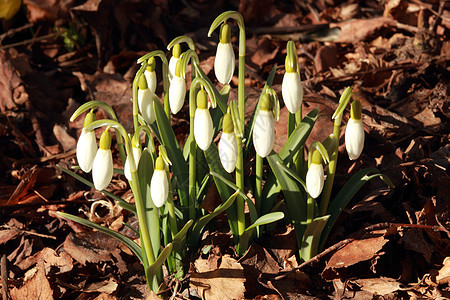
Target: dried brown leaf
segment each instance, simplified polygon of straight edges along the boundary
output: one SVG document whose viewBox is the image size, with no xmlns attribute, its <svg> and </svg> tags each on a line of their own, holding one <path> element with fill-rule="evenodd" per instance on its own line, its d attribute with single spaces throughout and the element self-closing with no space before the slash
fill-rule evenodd
<svg viewBox="0 0 450 300">
<path fill-rule="evenodd" d="M 341 30 L 338 36 L 334 42 L 341 43 L 354 43 L 364 41 L 374 36 L 382 30 L 387 28 L 391 28 L 396 26 L 396 21 L 389 18 L 383 17 L 377 17 L 379 18 L 365 19 L 356 19 L 344 22 L 337 24 L 331 24 L 330 27 L 339 27 Z"/>
<path fill-rule="evenodd" d="M 391 278 L 383 277 L 378 278 L 374 278 L 358 279 L 353 281 L 360 286 L 361 290 L 371 293 L 374 295 L 379 295 L 381 296 L 390 294 L 397 291 L 402 290 L 402 284 L 396 280 Z"/>
<path fill-rule="evenodd" d="M 43 300 L 49 300 L 54 299 L 52 290 L 49 283 L 48 279 L 46 278 L 45 271 L 44 260 L 40 260 L 36 267 L 36 272 L 32 276 L 32 277 L 25 281 L 24 285 L 19 288 L 14 287 L 10 293 L 12 300 L 34 299 Z"/>
</svg>

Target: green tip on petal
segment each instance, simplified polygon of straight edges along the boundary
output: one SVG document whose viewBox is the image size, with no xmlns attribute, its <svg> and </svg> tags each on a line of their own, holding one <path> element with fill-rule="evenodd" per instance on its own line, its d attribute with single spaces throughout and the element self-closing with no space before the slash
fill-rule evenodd
<svg viewBox="0 0 450 300">
<path fill-rule="evenodd" d="M 313 153 L 312 158 L 312 163 L 315 164 L 321 164 L 322 162 L 322 156 L 319 151 L 315 150 Z"/>
<path fill-rule="evenodd" d="M 351 105 L 351 118 L 356 120 L 360 120 L 361 118 L 361 105 L 360 101 L 356 99 L 356 100 L 353 101 Z"/>
<path fill-rule="evenodd" d="M 197 97 L 197 107 L 200 109 L 207 109 L 208 107 L 207 92 L 204 90 L 202 89 L 198 92 Z"/>
<path fill-rule="evenodd" d="M 272 109 L 272 102 L 268 93 L 264 93 L 261 97 L 261 99 L 260 110 L 267 111 L 271 111 Z"/>
<path fill-rule="evenodd" d="M 142 90 L 146 90 L 148 88 L 148 84 L 144 74 L 141 74 L 140 78 L 139 79 L 139 89 Z"/>
<path fill-rule="evenodd" d="M 100 149 L 107 150 L 111 148 L 111 143 L 112 139 L 110 134 L 108 130 L 105 130 L 102 134 L 100 139 L 99 146 Z"/>
<path fill-rule="evenodd" d="M 225 44 L 230 43 L 231 39 L 231 31 L 229 26 L 227 23 L 223 23 L 220 29 L 220 37 L 219 39 L 221 43 Z"/>
<path fill-rule="evenodd" d="M 94 120 L 95 122 L 95 114 L 92 112 L 88 112 L 86 116 L 84 122 L 84 127 L 86 127 L 90 125 Z"/>
<path fill-rule="evenodd" d="M 160 155 L 156 160 L 155 165 L 155 169 L 158 170 L 163 170 L 165 169 L 165 165 L 164 161 Z"/>
<path fill-rule="evenodd" d="M 231 114 L 228 113 L 224 115 L 223 122 L 223 132 L 226 133 L 233 133 L 234 131 L 234 127 L 232 119 Z"/>
<path fill-rule="evenodd" d="M 147 67 L 146 68 L 147 71 L 151 72 L 155 71 L 156 63 L 155 59 L 156 58 L 153 57 L 149 58 Z"/>
<path fill-rule="evenodd" d="M 181 48 L 180 44 L 175 44 L 172 49 L 172 53 L 173 57 L 178 58 L 180 57 L 181 53 Z"/>
</svg>

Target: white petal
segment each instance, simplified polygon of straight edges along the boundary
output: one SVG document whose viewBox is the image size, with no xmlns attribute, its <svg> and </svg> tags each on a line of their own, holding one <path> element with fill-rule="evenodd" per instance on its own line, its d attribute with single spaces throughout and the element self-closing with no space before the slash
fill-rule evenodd
<svg viewBox="0 0 450 300">
<path fill-rule="evenodd" d="M 226 43 L 226 44 L 219 42 L 217 49 L 215 58 L 214 67 L 216 77 L 220 83 L 224 84 L 228 84 L 231 80 L 234 73 L 236 61 L 235 63 L 235 55 L 233 49 L 232 43 Z"/>
<path fill-rule="evenodd" d="M 94 131 L 87 132 L 83 129 L 82 131 L 77 144 L 76 154 L 79 165 L 82 170 L 87 173 L 91 171 L 97 150 L 97 146 L 96 139 Z"/>
<path fill-rule="evenodd" d="M 289 73 L 287 71 L 284 75 L 282 85 L 282 94 L 284 102 L 286 106 L 290 113 L 295 114 L 299 109 L 302 103 L 303 95 L 303 90 L 298 72 L 293 72 Z"/>
<path fill-rule="evenodd" d="M 225 170 L 229 173 L 233 172 L 236 166 L 238 151 L 237 146 L 236 137 L 234 133 L 226 133 L 222 132 L 222 135 L 218 147 L 219 156 L 222 164 Z"/>
<path fill-rule="evenodd" d="M 357 120 L 350 118 L 347 125 L 345 135 L 345 139 L 346 149 L 350 159 L 353 160 L 357 159 L 360 155 L 363 149 L 364 145 L 364 131 L 363 124 L 361 119 Z"/>
<path fill-rule="evenodd" d="M 151 72 L 150 72 L 147 70 L 145 70 L 144 75 L 146 79 L 148 86 L 149 89 L 154 93 L 155 93 L 157 84 L 157 80 L 156 73 L 155 71 Z"/>
<path fill-rule="evenodd" d="M 112 154 L 110 149 L 106 150 L 100 148 L 97 152 L 94 161 L 92 169 L 92 176 L 94 185 L 97 190 L 103 190 L 108 186 L 111 181 L 113 174 L 113 163 Z"/>
<path fill-rule="evenodd" d="M 169 89 L 169 101 L 170 107 L 172 114 L 175 114 L 179 112 L 182 107 L 183 106 L 186 92 L 186 84 L 184 78 L 176 76 L 175 75 L 172 79 Z"/>
<path fill-rule="evenodd" d="M 151 196 L 152 200 L 156 207 L 162 207 L 166 201 L 168 196 L 169 189 L 167 176 L 165 171 L 163 170 L 156 170 L 155 168 L 151 181 L 150 190 L 151 188 Z"/>
<path fill-rule="evenodd" d="M 196 142 L 200 149 L 206 151 L 209 147 L 211 143 L 213 136 L 213 125 L 211 117 L 208 109 L 201 109 L 197 108 L 195 112 L 194 123 L 194 137 Z"/>
<path fill-rule="evenodd" d="M 138 90 L 138 103 L 139 109 L 142 115 L 142 116 L 147 123 L 152 124 L 155 120 L 155 115 L 153 103 L 154 95 L 154 93 L 149 90 L 148 88 L 144 90 Z"/>
<path fill-rule="evenodd" d="M 324 172 L 322 164 L 316 164 L 312 163 L 307 173 L 306 178 L 306 184 L 307 190 L 311 197 L 316 198 L 319 196 L 322 191 L 324 183 Z"/>
<path fill-rule="evenodd" d="M 172 80 L 172 79 L 175 75 L 175 71 L 177 62 L 178 62 L 179 58 L 174 58 L 176 57 L 172 56 L 169 61 L 169 79 Z"/>
<path fill-rule="evenodd" d="M 138 166 L 141 154 L 141 152 L 140 148 L 136 148 L 132 147 L 133 155 L 135 162 L 136 169 Z M 127 157 L 125 162 L 124 171 L 125 176 L 129 181 L 133 180 L 131 178 L 131 174 L 130 165 Z"/>
<path fill-rule="evenodd" d="M 260 110 L 257 115 L 253 131 L 253 143 L 257 154 L 263 158 L 270 154 L 274 144 L 275 138 L 275 133 L 273 120 L 273 116 L 272 112 Z"/>
</svg>

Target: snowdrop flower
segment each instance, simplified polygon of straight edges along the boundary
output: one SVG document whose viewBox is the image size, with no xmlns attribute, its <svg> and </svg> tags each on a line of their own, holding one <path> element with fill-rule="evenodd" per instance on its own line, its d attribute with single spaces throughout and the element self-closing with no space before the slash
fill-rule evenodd
<svg viewBox="0 0 450 300">
<path fill-rule="evenodd" d="M 144 73 L 148 86 L 149 89 L 154 93 L 155 93 L 157 84 L 157 80 L 155 68 L 156 62 L 155 64 L 155 59 L 156 58 L 152 57 L 148 60 L 148 64 L 146 69 Z"/>
<path fill-rule="evenodd" d="M 95 131 L 86 131 L 84 128 L 86 127 L 95 120 L 95 115 L 91 110 L 86 116 L 84 122 L 84 127 L 77 143 L 76 154 L 79 166 L 83 171 L 87 173 L 91 171 L 97 150 L 97 144 L 95 135 Z"/>
<path fill-rule="evenodd" d="M 179 44 L 175 44 L 172 49 L 172 56 L 169 61 L 169 80 L 173 80 L 172 79 L 175 73 L 177 63 L 180 59 L 181 53 L 181 48 Z"/>
<path fill-rule="evenodd" d="M 351 116 L 347 124 L 345 135 L 345 140 L 346 148 L 348 155 L 351 160 L 356 160 L 360 155 L 363 149 L 364 143 L 364 131 L 363 124 L 361 118 L 361 104 L 359 100 L 354 100 L 351 105 Z"/>
<path fill-rule="evenodd" d="M 228 112 L 223 119 L 223 128 L 221 138 L 218 147 L 219 156 L 223 167 L 229 173 L 233 172 L 236 166 L 238 151 L 236 137 L 234 133 L 234 128 L 231 116 Z"/>
<path fill-rule="evenodd" d="M 112 178 L 113 174 L 113 162 L 111 150 L 111 136 L 107 128 L 102 134 L 100 139 L 99 148 L 97 151 L 94 161 L 92 169 L 92 176 L 94 185 L 97 190 L 102 190 L 106 188 L 109 184 Z"/>
<path fill-rule="evenodd" d="M 140 138 L 138 135 L 134 135 L 132 139 L 131 140 L 133 156 L 135 163 L 137 169 L 139 163 L 140 157 L 142 153 L 140 146 Z M 127 157 L 125 162 L 124 171 L 125 177 L 130 181 L 132 180 L 130 166 L 130 164 L 128 158 L 130 157 Z"/>
<path fill-rule="evenodd" d="M 270 102 L 269 94 L 264 94 L 261 99 L 260 109 L 256 117 L 253 132 L 253 143 L 257 154 L 263 158 L 269 155 L 272 150 L 274 144 L 275 136 L 274 124 L 273 117 L 271 101 Z"/>
<path fill-rule="evenodd" d="M 220 40 L 217 48 L 215 60 L 214 65 L 214 69 L 216 77 L 220 83 L 224 84 L 228 84 L 231 80 L 235 69 L 235 56 L 231 42 L 231 32 L 228 24 L 222 24 L 220 31 Z"/>
<path fill-rule="evenodd" d="M 303 89 L 301 83 L 300 76 L 298 70 L 298 66 L 297 57 L 293 55 L 294 57 L 287 56 L 285 60 L 285 72 L 282 83 L 282 94 L 284 102 L 288 110 L 291 114 L 295 114 L 301 106 L 303 97 Z M 293 49 L 296 47 L 292 45 Z"/>
<path fill-rule="evenodd" d="M 196 142 L 200 149 L 206 151 L 209 147 L 212 141 L 213 135 L 213 124 L 211 116 L 209 111 L 208 106 L 207 94 L 205 90 L 201 89 L 197 95 L 197 108 L 195 112 L 194 123 L 194 137 Z"/>
<path fill-rule="evenodd" d="M 151 197 L 154 204 L 158 208 L 163 206 L 167 200 L 169 192 L 169 184 L 166 170 L 165 169 L 165 163 L 161 157 L 156 158 L 155 167 L 151 181 L 150 187 L 151 191 Z"/>
<path fill-rule="evenodd" d="M 186 92 L 186 83 L 184 78 L 184 74 L 180 74 L 181 65 L 179 60 L 176 65 L 176 69 L 169 88 L 169 103 L 172 114 L 178 113 L 183 106 Z"/>
<path fill-rule="evenodd" d="M 306 185 L 308 193 L 311 197 L 316 198 L 321 194 L 323 188 L 324 182 L 324 172 L 322 164 L 322 157 L 319 151 L 315 150 L 312 156 L 312 160 L 307 173 L 306 178 Z"/>
<path fill-rule="evenodd" d="M 158 101 L 158 98 L 156 96 L 148 87 L 147 81 L 144 75 L 141 75 L 139 80 L 138 95 L 138 106 L 143 118 L 147 123 L 152 124 L 155 120 L 155 115 L 153 101 Z"/>
</svg>

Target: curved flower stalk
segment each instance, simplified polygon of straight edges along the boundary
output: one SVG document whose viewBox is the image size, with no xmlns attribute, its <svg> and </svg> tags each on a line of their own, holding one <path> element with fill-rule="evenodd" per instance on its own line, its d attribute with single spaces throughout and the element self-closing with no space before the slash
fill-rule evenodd
<svg viewBox="0 0 450 300">
<path fill-rule="evenodd" d="M 113 176 L 113 162 L 111 150 L 111 136 L 109 132 L 108 133 L 109 128 L 108 126 L 102 134 L 100 139 L 99 148 L 95 156 L 92 169 L 92 173 L 93 181 L 94 185 L 97 190 L 102 190 L 106 188 L 109 184 Z"/>
<path fill-rule="evenodd" d="M 324 182 L 324 172 L 322 164 L 322 156 L 318 150 L 314 150 L 312 157 L 311 163 L 308 170 L 306 177 L 306 185 L 309 195 L 315 199 L 321 194 L 323 188 Z"/>
<path fill-rule="evenodd" d="M 155 68 L 156 66 L 155 58 L 153 57 L 152 57 L 148 59 L 148 63 L 145 71 L 144 72 L 145 77 L 147 81 L 148 87 L 153 93 L 155 93 L 157 84 L 157 80 Z"/>
<path fill-rule="evenodd" d="M 169 76 L 170 82 L 175 74 L 175 73 L 177 62 L 179 61 L 181 54 L 181 48 L 180 44 L 175 44 L 173 47 L 172 52 L 172 56 L 169 61 Z"/>
<path fill-rule="evenodd" d="M 200 149 L 206 151 L 209 147 L 212 141 L 213 135 L 213 124 L 211 116 L 209 110 L 208 105 L 207 94 L 205 90 L 201 89 L 197 95 L 197 108 L 195 112 L 194 123 L 194 137 L 196 142 Z"/>
<path fill-rule="evenodd" d="M 219 82 L 223 84 L 229 84 L 231 80 L 234 73 L 235 67 L 235 56 L 231 42 L 231 32 L 228 24 L 221 24 L 220 33 L 220 40 L 217 48 L 214 66 L 215 75 Z"/>
<path fill-rule="evenodd" d="M 175 114 L 179 112 L 183 106 L 186 93 L 186 84 L 184 76 L 186 74 L 180 73 L 182 72 L 181 61 L 177 60 L 176 67 L 172 79 L 169 89 L 169 103 L 172 114 Z"/>
<path fill-rule="evenodd" d="M 79 165 L 82 170 L 87 173 L 91 171 L 93 164 L 97 151 L 97 143 L 94 131 L 86 131 L 84 128 L 86 127 L 95 120 L 95 115 L 91 110 L 86 116 L 84 122 L 84 126 L 77 143 L 76 154 Z"/>
<path fill-rule="evenodd" d="M 303 90 L 301 82 L 295 45 L 292 41 L 289 41 L 287 46 L 288 52 L 285 61 L 285 69 L 286 71 L 283 78 L 282 87 L 282 93 L 283 99 L 288 110 L 291 114 L 295 114 L 300 108 L 302 103 L 303 95 Z"/>
<path fill-rule="evenodd" d="M 152 200 L 156 207 L 160 208 L 165 204 L 168 198 L 169 192 L 169 188 L 168 175 L 166 169 L 166 165 L 164 161 L 160 155 L 156 160 L 154 172 L 151 181 L 150 190 L 151 188 L 151 196 Z"/>
<path fill-rule="evenodd" d="M 141 75 L 139 80 L 138 95 L 138 106 L 143 118 L 147 123 L 152 124 L 155 120 L 155 114 L 154 110 L 153 101 L 158 101 L 156 96 L 148 87 L 147 81 L 144 75 Z"/>
<path fill-rule="evenodd" d="M 142 152 L 140 142 L 139 131 L 137 131 L 135 135 L 132 137 L 131 142 L 132 149 L 134 161 L 135 161 L 135 165 L 138 166 L 139 162 Z M 124 168 L 124 172 L 125 176 L 129 181 L 132 181 L 131 171 L 130 168 L 129 158 L 128 156 L 125 162 Z"/>
<path fill-rule="evenodd" d="M 272 150 L 274 143 L 275 139 L 274 120 L 273 122 L 272 104 L 268 93 L 262 94 L 260 109 L 257 113 L 253 130 L 253 142 L 256 152 L 260 157 L 264 158 L 269 155 Z"/>
<path fill-rule="evenodd" d="M 227 113 L 223 118 L 223 126 L 222 135 L 218 147 L 219 156 L 223 167 L 228 173 L 232 173 L 235 169 L 236 165 L 238 152 L 236 138 L 234 131 L 233 120 L 232 122 L 231 114 Z"/>
<path fill-rule="evenodd" d="M 361 118 L 361 104 L 359 100 L 355 99 L 351 105 L 351 116 L 348 122 L 345 133 L 345 140 L 346 148 L 348 155 L 351 160 L 355 160 L 359 158 L 364 146 L 364 131 L 363 124 Z"/>
</svg>

